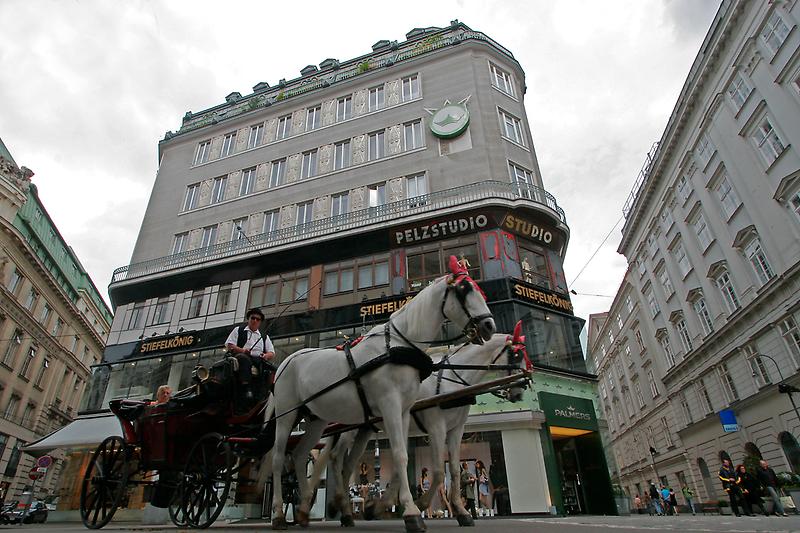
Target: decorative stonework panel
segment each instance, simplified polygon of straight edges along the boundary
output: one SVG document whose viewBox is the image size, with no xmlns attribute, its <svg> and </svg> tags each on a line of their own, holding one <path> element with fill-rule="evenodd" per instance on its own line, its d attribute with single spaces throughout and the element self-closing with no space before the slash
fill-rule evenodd
<svg viewBox="0 0 800 533">
<path fill-rule="evenodd" d="M 213 182 L 212 178 L 204 181 L 200 185 L 199 197 L 198 199 L 197 206 L 200 207 L 205 206 L 210 204 Z"/>
<path fill-rule="evenodd" d="M 312 213 L 313 220 L 318 220 L 323 219 L 329 217 L 330 213 L 330 196 L 326 195 L 325 196 L 319 197 L 314 200 L 313 208 Z"/>
<path fill-rule="evenodd" d="M 367 89 L 362 89 L 355 93 L 353 108 L 354 115 L 356 116 L 364 114 L 367 110 L 368 93 Z"/>
<path fill-rule="evenodd" d="M 366 203 L 366 187 L 360 187 L 350 191 L 350 207 L 351 211 L 356 211 L 368 207 Z"/>
<path fill-rule="evenodd" d="M 282 229 L 291 227 L 295 225 L 296 221 L 296 212 L 297 206 L 293 204 L 294 205 L 285 206 L 281 208 L 280 213 L 280 228 Z"/>
<path fill-rule="evenodd" d="M 305 108 L 300 110 L 294 111 L 292 121 L 292 135 L 296 135 L 305 131 L 305 124 L 306 112 Z"/>
<path fill-rule="evenodd" d="M 319 149 L 318 168 L 318 172 L 321 173 L 330 172 L 332 168 L 333 144 L 323 146 Z"/>
<path fill-rule="evenodd" d="M 230 199 L 238 197 L 239 192 L 239 188 L 241 180 L 241 171 L 236 171 L 228 174 L 228 180 L 227 187 L 225 193 L 225 198 Z"/>
<path fill-rule="evenodd" d="M 261 234 L 263 230 L 264 220 L 264 213 L 262 212 L 250 214 L 247 230 L 246 234 L 250 237 Z"/>
<path fill-rule="evenodd" d="M 360 164 L 366 162 L 366 135 L 361 134 L 352 138 L 352 164 Z"/>
<path fill-rule="evenodd" d="M 236 153 L 240 152 L 246 149 L 249 132 L 249 128 L 242 128 L 237 131 L 235 152 Z"/>
<path fill-rule="evenodd" d="M 202 229 L 196 229 L 189 232 L 189 240 L 187 249 L 191 250 L 199 248 L 202 241 Z"/>
<path fill-rule="evenodd" d="M 265 131 L 263 137 L 265 143 L 272 142 L 276 140 L 277 128 L 277 118 L 272 118 L 274 119 L 267 120 L 265 126 Z"/>
<path fill-rule="evenodd" d="M 336 100 L 330 100 L 322 103 L 322 126 L 332 125 L 335 121 L 335 114 L 337 102 Z"/>
<path fill-rule="evenodd" d="M 388 202 L 393 202 L 401 200 L 404 198 L 403 185 L 403 178 L 395 178 L 387 181 L 388 189 Z"/>
<path fill-rule="evenodd" d="M 388 152 L 390 155 L 400 153 L 402 150 L 402 141 L 403 125 L 395 125 L 388 128 Z"/>
<path fill-rule="evenodd" d="M 385 83 L 385 98 L 387 106 L 392 106 L 396 105 L 400 103 L 400 80 L 392 80 Z"/>
<path fill-rule="evenodd" d="M 269 170 L 269 163 L 262 163 L 257 166 L 256 175 L 256 181 L 254 187 L 254 191 L 261 191 L 266 189 L 268 184 Z"/>
<path fill-rule="evenodd" d="M 220 158 L 222 145 L 224 137 L 223 136 L 213 137 L 209 156 L 209 160 L 215 160 Z"/>
<path fill-rule="evenodd" d="M 300 175 L 300 169 L 302 154 L 295 154 L 288 157 L 287 163 L 286 182 L 290 183 L 298 180 Z"/>
<path fill-rule="evenodd" d="M 217 240 L 216 244 L 224 243 L 230 241 L 233 229 L 233 223 L 229 220 L 219 224 L 217 232 Z"/>
</svg>

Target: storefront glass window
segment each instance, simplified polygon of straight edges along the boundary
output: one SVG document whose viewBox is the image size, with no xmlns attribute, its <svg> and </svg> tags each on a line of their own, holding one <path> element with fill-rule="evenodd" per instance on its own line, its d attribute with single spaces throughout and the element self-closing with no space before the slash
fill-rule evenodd
<svg viewBox="0 0 800 533">
<path fill-rule="evenodd" d="M 546 256 L 544 250 L 534 246 L 520 244 L 520 262 L 522 270 L 523 280 L 529 283 L 543 287 L 548 289 L 552 288 L 550 273 Z"/>
</svg>

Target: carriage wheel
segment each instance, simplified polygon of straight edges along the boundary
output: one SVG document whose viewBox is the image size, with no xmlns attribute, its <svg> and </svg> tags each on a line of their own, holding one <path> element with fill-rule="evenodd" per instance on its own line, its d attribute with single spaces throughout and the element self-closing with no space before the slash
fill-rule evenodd
<svg viewBox="0 0 800 533">
<path fill-rule="evenodd" d="M 191 527 L 204 529 L 208 527 L 216 520 L 223 508 L 228 496 L 234 469 L 234 458 L 230 445 L 220 434 L 211 433 L 202 437 L 191 449 L 184 472 L 183 480 L 180 486 L 180 503 L 178 507 L 183 510 L 186 523 Z"/>
<path fill-rule="evenodd" d="M 129 474 L 128 469 L 129 454 L 124 439 L 118 436 L 111 436 L 101 442 L 90 461 L 82 482 L 80 501 L 80 513 L 84 526 L 91 529 L 99 529 L 106 525 L 112 518 L 126 489 Z"/>
<path fill-rule="evenodd" d="M 174 525 L 180 528 L 188 525 L 185 508 L 182 504 L 183 500 L 182 495 L 182 484 L 177 489 L 168 508 L 170 519 Z"/>
</svg>

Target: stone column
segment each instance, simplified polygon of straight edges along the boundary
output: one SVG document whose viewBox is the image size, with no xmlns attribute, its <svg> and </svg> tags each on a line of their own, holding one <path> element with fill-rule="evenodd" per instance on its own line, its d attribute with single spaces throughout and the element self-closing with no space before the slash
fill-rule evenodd
<svg viewBox="0 0 800 533">
<path fill-rule="evenodd" d="M 336 99 L 323 102 L 322 107 L 322 126 L 332 125 L 335 121 L 337 101 Z"/>
<path fill-rule="evenodd" d="M 242 175 L 242 171 L 236 171 L 228 174 L 228 180 L 227 187 L 225 193 L 225 199 L 232 199 L 238 197 L 239 193 L 239 188 L 241 180 Z"/>
<path fill-rule="evenodd" d="M 280 210 L 280 216 L 279 225 L 281 229 L 289 228 L 296 224 L 296 214 L 297 208 L 296 204 L 291 204 L 293 205 L 283 206 Z"/>
<path fill-rule="evenodd" d="M 264 143 L 272 142 L 276 140 L 277 128 L 277 118 L 273 118 L 266 121 L 265 125 L 265 129 L 263 137 Z"/>
<path fill-rule="evenodd" d="M 366 187 L 359 187 L 350 191 L 350 207 L 351 211 L 355 211 L 363 209 L 368 207 L 367 201 Z"/>
<path fill-rule="evenodd" d="M 368 89 L 361 89 L 355 93 L 353 103 L 353 112 L 354 116 L 358 116 L 363 114 L 367 112 L 368 94 Z"/>
<path fill-rule="evenodd" d="M 288 157 L 287 160 L 286 183 L 291 183 L 298 180 L 300 175 L 300 167 L 302 158 L 302 154 L 295 154 Z"/>
<path fill-rule="evenodd" d="M 392 80 L 385 83 L 385 96 L 386 106 L 392 106 L 400 104 L 401 92 L 401 85 L 400 80 Z"/>
<path fill-rule="evenodd" d="M 402 147 L 403 125 L 393 125 L 388 128 L 388 154 L 391 155 L 399 153 L 402 151 Z"/>
<path fill-rule="evenodd" d="M 260 212 L 249 215 L 247 231 L 246 233 L 248 237 L 252 237 L 261 234 L 263 229 L 264 219 L 264 213 Z"/>
<path fill-rule="evenodd" d="M 234 152 L 237 153 L 245 150 L 247 146 L 247 142 L 249 134 L 249 128 L 245 127 L 238 130 L 236 138 L 236 144 Z"/>
<path fill-rule="evenodd" d="M 217 240 L 216 244 L 224 243 L 230 241 L 233 229 L 233 220 L 229 220 L 223 222 L 219 224 L 217 232 Z"/>
<path fill-rule="evenodd" d="M 201 243 L 202 235 L 202 229 L 194 229 L 189 232 L 189 236 L 187 250 L 191 250 L 199 248 Z"/>
<path fill-rule="evenodd" d="M 363 135 L 358 135 L 352 138 L 351 147 L 352 145 L 352 164 L 354 165 L 364 163 L 366 160 L 367 155 L 366 150 L 366 134 L 361 134 Z"/>
<path fill-rule="evenodd" d="M 220 158 L 222 145 L 224 137 L 222 136 L 217 136 L 212 139 L 212 143 L 209 156 L 209 160 L 215 160 Z"/>
<path fill-rule="evenodd" d="M 319 150 L 318 155 L 318 173 L 321 174 L 326 173 L 331 171 L 333 166 L 333 162 L 332 158 L 334 147 L 332 144 L 322 146 Z"/>
<path fill-rule="evenodd" d="M 254 191 L 258 192 L 266 189 L 268 184 L 269 172 L 269 163 L 262 163 L 257 166 L 256 175 L 256 181 L 254 187 Z"/>
<path fill-rule="evenodd" d="M 304 132 L 305 130 L 306 110 L 304 109 L 293 111 L 292 120 L 292 127 L 291 134 L 296 135 Z"/>
<path fill-rule="evenodd" d="M 314 201 L 312 212 L 312 217 L 314 221 L 329 218 L 330 214 L 330 195 L 325 195 L 317 198 Z"/>
<path fill-rule="evenodd" d="M 197 206 L 200 207 L 205 206 L 210 204 L 212 188 L 213 186 L 213 179 L 209 179 L 204 181 L 200 184 L 199 196 Z"/>
<path fill-rule="evenodd" d="M 404 199 L 403 182 L 404 178 L 400 177 L 400 178 L 391 179 L 387 181 L 387 202 L 391 203 L 397 201 Z"/>
</svg>

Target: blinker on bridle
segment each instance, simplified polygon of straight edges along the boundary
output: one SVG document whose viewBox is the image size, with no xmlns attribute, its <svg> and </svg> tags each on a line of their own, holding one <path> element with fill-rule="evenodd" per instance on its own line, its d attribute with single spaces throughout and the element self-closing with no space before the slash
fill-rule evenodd
<svg viewBox="0 0 800 533">
<path fill-rule="evenodd" d="M 441 306 L 441 313 L 448 320 L 452 321 L 446 314 L 444 310 L 448 296 L 451 291 L 455 293 L 456 298 L 463 312 L 469 318 L 462 332 L 472 344 L 482 345 L 484 342 L 478 332 L 478 324 L 484 319 L 493 317 L 491 312 L 479 315 L 473 316 L 467 307 L 466 302 L 467 295 L 473 290 L 477 290 L 486 301 L 486 295 L 473 279 L 471 278 L 466 270 L 459 268 L 453 268 L 453 264 L 455 257 L 451 255 L 451 270 L 453 271 L 452 278 L 447 280 L 447 286 Z"/>
</svg>

